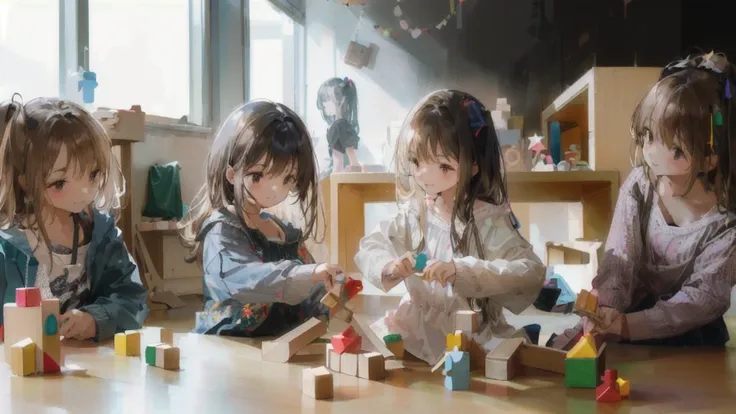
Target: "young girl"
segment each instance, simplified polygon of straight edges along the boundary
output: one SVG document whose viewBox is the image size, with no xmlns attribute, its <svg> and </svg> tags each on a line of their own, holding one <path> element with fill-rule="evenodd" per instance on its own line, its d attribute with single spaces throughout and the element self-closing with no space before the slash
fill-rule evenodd
<svg viewBox="0 0 736 414">
<path fill-rule="evenodd" d="M 317 106 L 324 120 L 330 125 L 327 134 L 327 141 L 333 167 L 333 171 L 338 172 L 345 170 L 346 165 L 351 169 L 360 169 L 360 163 L 357 158 L 357 147 L 359 142 L 358 101 L 357 90 L 353 81 L 347 78 L 332 78 L 324 82 L 320 87 L 318 91 Z"/>
<path fill-rule="evenodd" d="M 205 310 L 197 314 L 195 333 L 240 336 L 275 336 L 300 324 L 310 317 L 327 317 L 328 311 L 319 301 L 333 285 L 335 276 L 343 271 L 337 266 L 314 263 L 302 242 L 316 232 L 319 204 L 315 158 L 309 134 L 300 118 L 286 106 L 259 99 L 241 106 L 231 113 L 217 133 L 206 163 L 206 182 L 194 201 L 192 210 L 182 223 L 183 242 L 192 249 L 191 261 L 197 260 L 204 272 Z M 306 228 L 302 231 L 262 211 L 277 205 L 286 199 L 290 192 L 295 197 L 305 218 Z"/>
<path fill-rule="evenodd" d="M 584 318 L 579 325 L 553 340 L 552 346 L 567 349 L 578 332 L 591 331 L 604 340 L 621 340 L 633 343 L 685 346 L 708 345 L 723 346 L 730 338 L 722 317 L 729 308 L 732 288 L 736 282 L 736 145 L 736 135 L 730 126 L 735 116 L 732 95 L 736 82 L 736 70 L 723 56 L 710 53 L 672 63 L 663 70 L 660 79 L 637 106 L 632 119 L 632 130 L 635 168 L 621 188 L 606 248 L 593 287 L 597 291 L 599 307 L 597 325 Z"/>
<path fill-rule="evenodd" d="M 375 231 L 362 239 L 355 260 L 365 280 L 386 291 L 405 280 L 408 292 L 397 310 L 389 313 L 385 321 L 388 332 L 401 334 L 407 351 L 433 365 L 444 354 L 446 334 L 454 331 L 454 314 L 457 309 L 470 306 L 480 311 L 480 336 L 486 340 L 492 336 L 511 337 L 517 331 L 507 323 L 502 312 L 503 307 L 517 314 L 532 304 L 543 284 L 545 267 L 534 254 L 531 245 L 517 232 L 518 224 L 508 205 L 501 150 L 489 112 L 473 97 L 460 91 L 442 90 L 431 94 L 419 103 L 405 123 L 396 148 L 397 195 L 400 203 L 400 212 L 393 220 L 381 223 Z M 423 252 L 431 259 L 421 274 L 422 278 L 434 281 L 435 285 L 428 285 L 414 274 L 415 254 Z M 437 284 L 450 287 L 438 293 Z"/>
<path fill-rule="evenodd" d="M 50 98 L 38 98 L 24 105 L 16 100 L 0 105 L 0 130 L 3 134 L 0 143 L 0 261 L 0 295 L 4 303 L 15 302 L 15 288 L 35 286 L 39 288 L 44 299 L 59 298 L 61 314 L 61 333 L 65 338 L 104 340 L 123 330 L 140 328 L 148 312 L 146 305 L 147 291 L 141 284 L 136 264 L 131 259 L 111 212 L 119 208 L 124 185 L 121 170 L 111 152 L 111 141 L 100 124 L 82 108 L 72 102 Z"/>
</svg>

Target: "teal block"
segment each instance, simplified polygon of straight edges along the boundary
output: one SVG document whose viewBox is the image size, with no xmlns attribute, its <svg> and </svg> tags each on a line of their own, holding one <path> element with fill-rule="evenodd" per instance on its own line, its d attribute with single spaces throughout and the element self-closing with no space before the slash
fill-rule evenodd
<svg viewBox="0 0 736 414">
<path fill-rule="evenodd" d="M 565 363 L 565 386 L 572 388 L 595 388 L 602 383 L 601 377 L 603 374 L 600 369 L 599 358 L 566 358 Z"/>
<path fill-rule="evenodd" d="M 146 364 L 153 366 L 156 366 L 156 349 L 155 345 L 149 345 L 146 347 L 145 354 L 145 360 Z"/>
<path fill-rule="evenodd" d="M 470 357 L 468 352 L 454 351 L 446 352 L 446 357 L 444 367 L 445 380 L 444 381 L 445 388 L 451 390 L 470 390 Z"/>
</svg>

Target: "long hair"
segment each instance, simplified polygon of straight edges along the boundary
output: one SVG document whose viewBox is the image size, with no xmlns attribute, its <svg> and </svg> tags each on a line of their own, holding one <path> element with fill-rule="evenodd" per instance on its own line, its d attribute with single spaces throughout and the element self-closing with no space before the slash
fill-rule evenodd
<svg viewBox="0 0 736 414">
<path fill-rule="evenodd" d="M 82 107 L 71 101 L 54 98 L 37 98 L 23 105 L 17 93 L 11 100 L 0 104 L 0 131 L 2 135 L 0 142 L 0 229 L 22 222 L 23 226 L 38 230 L 48 247 L 50 242 L 42 214 L 46 213 L 50 203 L 46 196 L 47 181 L 63 146 L 68 154 L 67 166 L 75 166 L 79 174 L 98 172 L 96 196 L 91 207 L 104 212 L 115 213 L 121 206 L 121 198 L 124 192 L 124 179 L 119 165 L 111 150 L 111 140 L 100 123 Z"/>
<path fill-rule="evenodd" d="M 711 53 L 705 55 L 701 54 L 670 63 L 663 69 L 659 81 L 653 86 L 636 107 L 632 117 L 631 133 L 633 141 L 632 150 L 632 163 L 645 169 L 650 180 L 657 180 L 649 175 L 650 169 L 643 158 L 643 146 L 647 140 L 660 140 L 671 149 L 678 147 L 684 152 L 691 165 L 686 193 L 690 191 L 696 181 L 700 181 L 706 190 L 716 192 L 719 209 L 736 213 L 736 157 L 734 145 L 735 135 L 731 125 L 736 110 L 732 102 L 732 94 L 736 89 L 736 70 L 724 55 Z M 716 168 L 710 168 L 710 160 L 713 155 L 717 156 Z"/>
<path fill-rule="evenodd" d="M 260 163 L 270 167 L 263 174 L 280 174 L 288 168 L 296 168 L 295 190 L 293 197 L 305 219 L 305 226 L 302 230 L 302 241 L 316 235 L 318 212 L 320 205 L 316 161 L 310 137 L 306 127 L 297 114 L 284 105 L 265 100 L 254 100 L 235 109 L 218 129 L 206 161 L 206 181 L 193 201 L 191 210 L 179 224 L 182 243 L 191 250 L 188 260 L 202 262 L 203 246 L 197 236 L 204 222 L 213 212 L 232 205 L 242 223 L 246 223 L 244 211 L 252 200 L 243 184 L 246 171 Z M 229 183 L 225 176 L 229 166 L 235 170 L 235 185 Z"/>
<path fill-rule="evenodd" d="M 357 135 L 360 133 L 360 127 L 358 119 L 358 100 L 357 89 L 353 80 L 346 77 L 347 78 L 331 78 L 324 82 L 319 88 L 317 96 L 317 106 L 325 122 L 331 124 L 335 122 L 338 116 L 326 113 L 325 108 L 325 102 L 330 101 L 334 102 L 341 118 L 345 119 L 354 129 Z"/>
</svg>

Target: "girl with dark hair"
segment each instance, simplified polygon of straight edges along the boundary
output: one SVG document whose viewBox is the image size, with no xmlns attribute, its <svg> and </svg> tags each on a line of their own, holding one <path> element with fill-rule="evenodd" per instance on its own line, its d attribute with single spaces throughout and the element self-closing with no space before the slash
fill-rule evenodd
<svg viewBox="0 0 736 414">
<path fill-rule="evenodd" d="M 723 346 L 730 338 L 722 316 L 730 307 L 732 288 L 736 282 L 736 134 L 731 127 L 735 113 L 732 94 L 736 85 L 736 71 L 723 55 L 710 52 L 677 61 L 665 67 L 659 80 L 638 104 L 632 117 L 633 161 L 636 167 L 621 188 L 605 251 L 593 284 L 599 306 L 595 322 L 587 318 L 552 341 L 554 347 L 567 348 L 573 345 L 571 340 L 581 331 L 593 333 L 603 340 L 659 345 L 690 346 L 706 345 Z"/>
<path fill-rule="evenodd" d="M 480 311 L 479 333 L 483 342 L 493 337 L 525 335 L 508 324 L 502 312 L 503 307 L 518 314 L 532 304 L 543 285 L 545 268 L 533 252 L 532 247 L 518 232 L 518 222 L 511 211 L 507 197 L 502 155 L 489 111 L 475 98 L 464 92 L 441 89 L 424 98 L 410 114 L 401 131 L 396 150 L 396 182 L 400 211 L 394 219 L 380 223 L 377 229 L 362 239 L 355 260 L 365 280 L 386 292 L 404 280 L 408 291 L 397 310 L 390 312 L 382 323 L 388 332 L 402 334 L 406 351 L 432 365 L 444 355 L 446 335 L 455 331 L 455 311 L 470 307 Z M 414 270 L 416 254 L 422 252 L 430 259 L 423 271 Z"/>
<path fill-rule="evenodd" d="M 347 78 L 331 78 L 323 83 L 318 90 L 317 105 L 324 120 L 330 125 L 327 134 L 327 142 L 331 158 L 333 171 L 338 172 L 343 171 L 348 165 L 350 170 L 360 169 L 360 163 L 357 158 L 357 147 L 359 142 L 358 101 L 357 90 L 353 81 Z"/>
</svg>

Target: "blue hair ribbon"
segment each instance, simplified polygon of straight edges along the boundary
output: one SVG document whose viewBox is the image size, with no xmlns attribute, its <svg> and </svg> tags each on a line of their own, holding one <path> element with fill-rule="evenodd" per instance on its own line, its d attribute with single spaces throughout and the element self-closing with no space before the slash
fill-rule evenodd
<svg viewBox="0 0 736 414">
<path fill-rule="evenodd" d="M 487 126 L 485 119 L 483 115 L 483 111 L 480 104 L 476 101 L 467 98 L 463 100 L 463 104 L 468 108 L 468 115 L 471 131 L 473 129 L 474 137 L 477 138 L 482 129 Z"/>
</svg>

